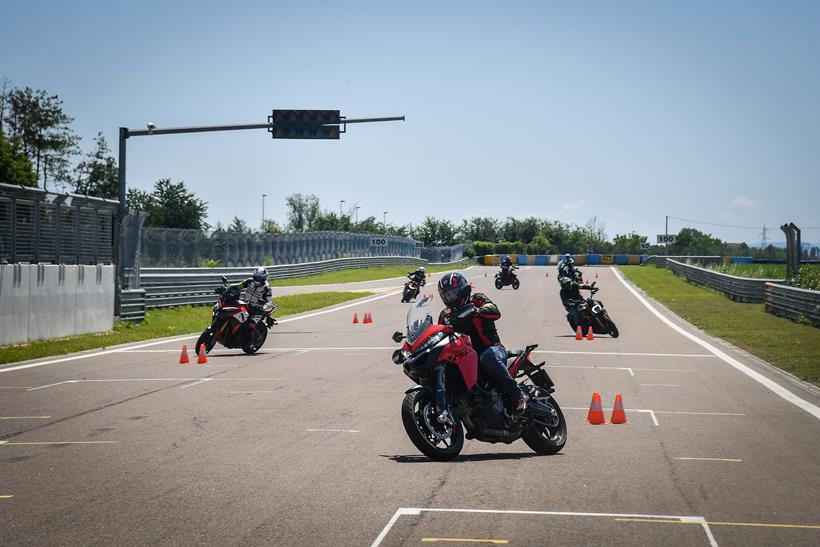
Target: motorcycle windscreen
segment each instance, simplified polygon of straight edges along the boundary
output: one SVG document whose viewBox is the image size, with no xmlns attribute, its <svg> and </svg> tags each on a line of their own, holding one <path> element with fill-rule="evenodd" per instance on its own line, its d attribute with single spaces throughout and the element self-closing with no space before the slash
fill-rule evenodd
<svg viewBox="0 0 820 547">
<path fill-rule="evenodd" d="M 426 296 L 419 300 L 408 310 L 406 322 L 407 326 L 407 343 L 412 344 L 433 324 L 432 311 L 432 297 Z"/>
</svg>

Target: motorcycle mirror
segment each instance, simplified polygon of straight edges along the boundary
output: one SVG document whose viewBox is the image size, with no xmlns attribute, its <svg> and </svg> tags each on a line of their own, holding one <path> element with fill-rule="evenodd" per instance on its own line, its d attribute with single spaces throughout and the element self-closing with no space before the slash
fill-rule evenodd
<svg viewBox="0 0 820 547">
<path fill-rule="evenodd" d="M 398 349 L 394 351 L 392 355 L 392 362 L 398 365 L 401 364 L 405 361 L 405 359 L 400 350 L 399 351 Z"/>
<path fill-rule="evenodd" d="M 221 281 L 225 284 L 227 284 L 227 277 L 224 275 L 221 276 Z"/>
<path fill-rule="evenodd" d="M 397 343 L 401 342 L 405 337 L 404 336 L 400 331 L 396 331 L 392 336 L 392 340 Z"/>
</svg>

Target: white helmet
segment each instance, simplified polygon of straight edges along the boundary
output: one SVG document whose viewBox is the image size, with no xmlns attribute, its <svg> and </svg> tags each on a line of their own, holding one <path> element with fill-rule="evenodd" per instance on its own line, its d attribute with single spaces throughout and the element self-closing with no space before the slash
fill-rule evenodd
<svg viewBox="0 0 820 547">
<path fill-rule="evenodd" d="M 419 269 L 420 272 L 425 272 L 425 270 L 424 266 L 420 266 Z"/>
<path fill-rule="evenodd" d="M 253 279 L 256 283 L 260 285 L 264 284 L 267 280 L 268 276 L 268 272 L 266 268 L 262 267 L 258 267 L 253 273 Z"/>
</svg>

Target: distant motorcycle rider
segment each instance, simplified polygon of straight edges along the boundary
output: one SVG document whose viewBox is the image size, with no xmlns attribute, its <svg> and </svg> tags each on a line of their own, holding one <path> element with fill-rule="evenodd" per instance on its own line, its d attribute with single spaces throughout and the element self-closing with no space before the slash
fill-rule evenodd
<svg viewBox="0 0 820 547">
<path fill-rule="evenodd" d="M 558 281 L 561 287 L 560 295 L 563 305 L 572 318 L 573 323 L 576 327 L 581 325 L 580 314 L 577 307 L 578 302 L 584 300 L 580 292 L 581 289 L 590 289 L 590 286 L 582 283 L 582 272 L 574 267 L 574 260 L 571 255 L 567 254 L 559 265 L 559 270 Z"/>
<path fill-rule="evenodd" d="M 413 272 L 409 272 L 407 276 L 410 280 L 416 282 L 420 287 L 426 285 L 426 277 L 425 270 L 424 266 L 420 266 L 417 270 Z"/>
<path fill-rule="evenodd" d="M 262 317 L 266 314 L 272 314 L 277 307 L 272 301 L 272 291 L 267 281 L 269 275 L 267 269 L 263 267 L 258 267 L 250 277 L 232 286 L 244 290 L 244 300 L 248 305 L 248 309 L 250 316 L 249 326 L 252 330 L 254 335 L 258 324 Z M 267 320 L 267 325 L 271 326 L 279 323 L 270 315 Z"/>
<path fill-rule="evenodd" d="M 502 316 L 498 308 L 484 293 L 476 293 L 471 296 L 471 286 L 467 279 L 459 272 L 444 274 L 438 284 L 438 292 L 446 307 L 440 314 L 438 323 L 451 325 L 455 331 L 470 336 L 473 347 L 478 354 L 481 369 L 506 398 L 508 410 L 515 413 L 522 413 L 526 407 L 526 396 L 510 374 L 506 366 L 507 352 L 500 339 L 494 322 Z"/>
<path fill-rule="evenodd" d="M 509 281 L 511 276 L 511 272 L 517 268 L 513 264 L 511 259 L 509 255 L 505 255 L 502 260 L 500 265 L 502 276 L 503 281 Z"/>
</svg>

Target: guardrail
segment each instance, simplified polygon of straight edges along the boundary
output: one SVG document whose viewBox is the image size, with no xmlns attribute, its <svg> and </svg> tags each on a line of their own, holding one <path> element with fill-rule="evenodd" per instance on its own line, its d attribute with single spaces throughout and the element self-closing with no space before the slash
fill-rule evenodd
<svg viewBox="0 0 820 547">
<path fill-rule="evenodd" d="M 676 274 L 684 277 L 691 282 L 711 288 L 722 292 L 734 300 L 742 302 L 757 303 L 764 303 L 764 284 L 769 283 L 776 283 L 782 281 L 774 279 L 760 279 L 746 278 L 725 274 L 697 266 L 686 264 L 670 259 L 666 259 L 667 268 L 671 270 Z"/>
<path fill-rule="evenodd" d="M 767 281 L 765 285 L 765 306 L 767 311 L 776 315 L 785 316 L 798 322 L 806 322 L 816 327 L 820 327 L 820 291 L 809 290 L 791 287 Z"/>
<path fill-rule="evenodd" d="M 252 268 L 245 267 L 235 268 L 141 268 L 141 287 L 145 292 L 145 309 L 157 307 L 167 307 L 185 305 L 212 304 L 216 298 L 213 291 L 219 282 L 220 276 L 225 275 L 230 283 L 236 283 L 249 277 L 252 272 Z M 271 279 L 283 279 L 328 272 L 351 268 L 379 266 L 397 264 L 427 264 L 424 260 L 411 257 L 366 257 L 362 258 L 346 258 L 317 262 L 275 266 L 268 266 Z"/>
</svg>

